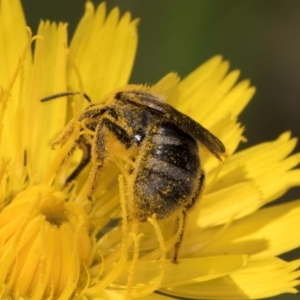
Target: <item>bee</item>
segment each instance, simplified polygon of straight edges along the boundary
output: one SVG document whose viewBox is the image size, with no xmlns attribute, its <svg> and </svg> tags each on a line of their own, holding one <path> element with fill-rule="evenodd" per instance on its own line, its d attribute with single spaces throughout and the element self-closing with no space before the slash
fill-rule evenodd
<svg viewBox="0 0 300 300">
<path fill-rule="evenodd" d="M 82 160 L 66 181 L 71 182 L 91 160 L 92 164 L 92 183 L 89 197 L 92 198 L 98 184 L 104 166 L 115 151 L 116 156 L 119 152 L 126 153 L 132 162 L 132 168 L 129 173 L 127 183 L 128 197 L 127 201 L 129 217 L 140 222 L 144 222 L 155 213 L 157 219 L 165 219 L 177 211 L 181 211 L 183 216 L 183 224 L 185 223 L 186 212 L 191 209 L 198 198 L 203 188 L 205 174 L 202 169 L 201 158 L 199 154 L 199 144 L 203 145 L 218 159 L 222 161 L 220 155 L 225 152 L 225 147 L 219 139 L 201 125 L 186 115 L 180 112 L 171 106 L 161 101 L 161 97 L 153 93 L 150 88 L 135 86 L 127 86 L 127 88 L 118 91 L 110 98 L 106 105 L 100 104 L 91 104 L 79 117 L 79 121 L 81 134 L 76 143 L 83 151 Z M 175 251 L 173 262 L 177 263 L 177 258 L 184 231 L 184 225 L 182 229 L 179 240 L 175 246 Z M 42 102 L 55 97 L 74 94 L 72 91 L 44 98 Z M 64 132 L 57 143 L 66 140 L 72 129 Z M 118 146 L 116 152 L 116 142 Z"/>
</svg>

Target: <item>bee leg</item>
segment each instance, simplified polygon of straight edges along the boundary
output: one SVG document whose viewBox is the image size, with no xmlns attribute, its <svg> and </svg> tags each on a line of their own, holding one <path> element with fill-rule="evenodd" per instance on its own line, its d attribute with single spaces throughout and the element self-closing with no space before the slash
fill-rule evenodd
<svg viewBox="0 0 300 300">
<path fill-rule="evenodd" d="M 178 263 L 178 254 L 182 241 L 185 228 L 186 220 L 186 212 L 194 205 L 200 194 L 204 183 L 205 175 L 203 171 L 201 169 L 201 174 L 199 180 L 198 186 L 194 196 L 193 197 L 191 203 L 190 203 L 184 207 L 184 208 L 182 211 L 183 222 L 180 234 L 178 240 L 175 245 L 174 248 L 174 255 L 172 261 L 172 263 Z M 177 232 L 179 224 L 179 218 L 177 218 L 175 222 L 175 232 Z"/>
<path fill-rule="evenodd" d="M 196 202 L 198 200 L 202 190 L 204 184 L 205 176 L 204 172 L 202 169 L 201 172 L 197 189 L 193 197 L 191 202 L 185 206 L 186 211 L 187 210 L 191 209 Z"/>
<path fill-rule="evenodd" d="M 177 241 L 174 247 L 174 254 L 173 258 L 171 262 L 175 264 L 179 263 L 178 262 L 178 253 L 182 242 L 184 230 L 185 229 L 186 217 L 186 209 L 182 210 L 182 220 L 183 224 L 182 225 L 181 231 Z M 179 225 L 179 217 L 177 217 L 175 222 L 175 232 L 177 232 Z"/>
<path fill-rule="evenodd" d="M 93 200 L 93 196 L 96 190 L 99 180 L 104 163 L 106 155 L 105 138 L 105 127 L 103 121 L 102 121 L 97 125 L 93 142 L 91 147 L 92 167 L 91 172 L 89 176 L 90 176 L 92 182 L 91 183 L 90 190 L 87 196 L 88 200 L 92 201 Z"/>
<path fill-rule="evenodd" d="M 91 149 L 93 165 L 92 174 L 91 172 L 92 182 L 90 192 L 87 199 L 92 199 L 96 189 L 99 182 L 100 175 L 107 156 L 107 148 L 105 138 L 107 131 L 111 132 L 122 145 L 127 149 L 131 147 L 132 141 L 125 129 L 121 127 L 109 119 L 103 118 L 97 126 L 96 129 L 94 138 Z"/>
<path fill-rule="evenodd" d="M 92 181 L 89 194 L 87 196 L 88 200 L 92 201 L 94 200 L 93 197 L 97 187 L 101 173 L 103 166 L 103 164 L 99 164 L 98 162 L 98 164 L 93 166 L 92 169 L 91 173 Z"/>
<path fill-rule="evenodd" d="M 62 133 L 60 135 L 55 142 L 51 145 L 52 149 L 55 149 L 57 145 L 59 145 L 65 142 L 71 135 L 74 132 L 75 124 L 73 120 L 71 120 L 66 126 Z"/>
<path fill-rule="evenodd" d="M 79 147 L 83 152 L 81 160 L 79 164 L 76 168 L 68 177 L 65 184 L 66 185 L 75 179 L 85 167 L 89 162 L 91 159 L 91 146 L 87 143 L 85 142 L 84 138 L 81 137 L 77 143 L 77 144 Z"/>
</svg>

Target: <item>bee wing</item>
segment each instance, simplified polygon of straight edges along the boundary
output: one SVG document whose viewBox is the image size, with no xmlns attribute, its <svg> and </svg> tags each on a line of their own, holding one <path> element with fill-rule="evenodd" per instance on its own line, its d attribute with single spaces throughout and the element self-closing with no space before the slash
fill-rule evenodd
<svg viewBox="0 0 300 300">
<path fill-rule="evenodd" d="M 171 121 L 184 131 L 190 135 L 195 139 L 205 146 L 212 154 L 220 160 L 222 160 L 219 155 L 219 153 L 225 153 L 225 147 L 221 141 L 204 127 L 192 119 L 188 116 L 178 111 L 171 106 L 167 104 L 160 101 L 156 96 L 149 93 L 142 92 L 138 91 L 130 91 L 123 93 L 119 99 L 120 100 L 131 102 L 133 104 L 146 107 L 154 112 L 154 113 L 162 115 L 167 119 Z"/>
<path fill-rule="evenodd" d="M 209 131 L 201 125 L 189 117 L 177 111 L 176 111 L 179 115 L 179 119 L 176 123 L 180 128 L 188 133 L 202 144 L 216 157 L 220 160 L 222 161 L 221 156 L 220 158 L 219 153 L 225 153 L 225 147 L 221 141 Z"/>
</svg>

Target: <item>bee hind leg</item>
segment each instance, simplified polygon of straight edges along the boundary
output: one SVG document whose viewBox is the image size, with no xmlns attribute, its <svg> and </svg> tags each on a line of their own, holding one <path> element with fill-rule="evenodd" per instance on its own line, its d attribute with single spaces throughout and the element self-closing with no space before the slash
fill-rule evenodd
<svg viewBox="0 0 300 300">
<path fill-rule="evenodd" d="M 186 217 L 186 209 L 182 210 L 182 225 L 180 229 L 178 228 L 180 223 L 180 218 L 178 217 L 176 218 L 175 225 L 175 232 L 176 234 L 177 230 L 180 230 L 180 233 L 177 241 L 175 245 L 174 246 L 174 255 L 171 261 L 172 263 L 177 264 L 178 262 L 178 254 L 182 241 L 185 227 Z"/>
<path fill-rule="evenodd" d="M 178 228 L 179 226 L 180 221 L 179 217 L 176 218 L 175 225 L 175 232 L 177 232 L 177 230 L 181 230 L 180 234 L 176 243 L 174 247 L 174 254 L 173 258 L 171 262 L 175 264 L 179 263 L 178 262 L 178 253 L 181 246 L 185 228 L 186 222 L 186 214 L 189 209 L 192 208 L 195 203 L 198 199 L 201 193 L 205 178 L 205 174 L 201 169 L 201 174 L 199 180 L 198 186 L 194 196 L 193 197 L 191 203 L 190 203 L 183 208 L 182 213 L 182 225 L 180 229 Z"/>
</svg>

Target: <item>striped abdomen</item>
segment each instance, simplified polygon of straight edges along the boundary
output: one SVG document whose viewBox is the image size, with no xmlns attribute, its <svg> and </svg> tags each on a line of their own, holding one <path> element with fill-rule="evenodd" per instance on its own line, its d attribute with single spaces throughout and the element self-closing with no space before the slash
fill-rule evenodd
<svg viewBox="0 0 300 300">
<path fill-rule="evenodd" d="M 141 221 L 146 221 L 148 217 L 155 213 L 158 219 L 163 219 L 169 215 L 178 208 L 190 205 L 195 194 L 199 192 L 199 181 L 201 174 L 200 162 L 197 143 L 191 136 L 169 122 L 163 122 L 152 130 L 144 143 L 140 153 L 141 156 L 136 167 L 135 177 L 133 183 L 133 202 L 130 206 L 131 212 L 135 218 Z"/>
</svg>

